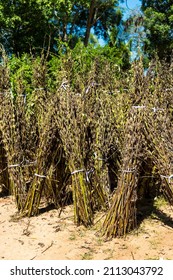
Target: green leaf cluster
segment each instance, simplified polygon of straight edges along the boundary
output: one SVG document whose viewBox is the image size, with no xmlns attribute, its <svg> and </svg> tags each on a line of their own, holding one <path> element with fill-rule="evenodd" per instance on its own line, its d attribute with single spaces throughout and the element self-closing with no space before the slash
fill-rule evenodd
<svg viewBox="0 0 173 280">
<path fill-rule="evenodd" d="M 171 0 L 160 0 L 155 1 L 143 0 L 142 3 L 142 8 L 144 12 L 145 18 L 144 24 L 147 35 L 147 37 L 145 41 L 145 52 L 148 53 L 149 57 L 152 57 L 157 53 L 160 59 L 166 58 L 169 62 L 170 61 L 173 47 L 173 4 Z"/>
<path fill-rule="evenodd" d="M 5 48 L 8 53 L 19 54 L 32 52 L 33 53 L 39 53 L 41 49 L 50 50 L 57 53 L 58 51 L 57 40 L 66 43 L 72 48 L 75 46 L 79 39 L 85 42 L 85 46 L 88 45 L 91 32 L 91 28 L 97 36 L 108 40 L 110 32 L 115 26 L 119 26 L 122 18 L 122 14 L 118 8 L 118 0 L 110 0 L 106 1 L 98 0 L 87 1 L 63 0 L 17 0 L 19 1 L 2 0 L 0 4 L 0 23 L 1 27 L 0 34 L 0 42 Z"/>
</svg>

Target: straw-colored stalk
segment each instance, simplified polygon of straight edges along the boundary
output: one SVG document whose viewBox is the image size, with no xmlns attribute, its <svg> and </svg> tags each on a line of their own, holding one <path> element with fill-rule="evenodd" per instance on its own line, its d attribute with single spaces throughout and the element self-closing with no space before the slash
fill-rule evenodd
<svg viewBox="0 0 173 280">
<path fill-rule="evenodd" d="M 148 152 L 153 162 L 157 169 L 160 176 L 161 183 L 161 187 L 160 189 L 163 194 L 168 202 L 173 206 L 173 185 L 172 180 L 173 168 L 172 164 L 173 152 L 173 128 L 169 113 L 164 109 L 153 113 L 150 109 L 150 114 L 148 114 L 148 120 L 145 124 L 145 130 L 144 130 L 148 145 Z"/>
<path fill-rule="evenodd" d="M 64 169 L 60 172 L 56 173 L 57 177 L 53 178 L 50 178 L 50 175 L 54 175 L 50 172 L 51 166 L 56 164 L 56 169 L 60 168 L 59 163 L 62 159 L 61 146 L 59 142 L 59 138 L 54 138 L 53 136 L 52 141 L 50 140 L 47 144 L 47 150 L 43 148 L 43 146 L 39 147 L 38 156 L 38 164 L 36 169 L 35 170 L 35 174 L 33 174 L 33 180 L 28 192 L 28 193 L 23 210 L 23 214 L 28 216 L 37 215 L 39 211 L 40 202 L 43 195 L 43 191 L 46 187 L 47 189 L 45 193 L 46 197 L 46 198 L 48 202 L 48 197 L 53 197 L 54 202 L 53 200 L 55 206 L 59 205 L 58 201 L 58 196 L 55 196 L 56 194 L 53 189 L 53 185 L 51 182 L 56 181 L 57 183 L 57 188 L 61 193 L 62 191 L 62 179 L 57 176 L 62 176 L 62 172 Z M 45 142 L 41 143 L 44 144 Z M 46 156 L 47 153 L 47 158 Z"/>
<path fill-rule="evenodd" d="M 86 226 L 91 225 L 93 221 L 92 197 L 92 196 L 90 183 L 89 185 L 86 180 L 86 176 L 85 169 L 79 169 L 81 170 L 76 169 L 73 163 L 70 166 L 70 170 L 73 170 L 72 179 L 73 202 L 74 206 L 74 219 L 75 223 L 79 224 L 83 224 Z"/>
<path fill-rule="evenodd" d="M 124 235 L 136 227 L 136 212 L 137 190 L 137 186 L 138 178 L 136 175 L 136 171 L 135 171 L 131 173 L 123 173 L 118 183 L 118 187 L 117 190 L 112 199 L 112 203 L 111 207 L 108 212 L 105 220 L 103 225 L 104 231 L 104 235 L 105 233 L 108 238 L 111 237 L 122 236 Z"/>
<path fill-rule="evenodd" d="M 3 142 L 1 129 L 0 131 L 0 181 L 1 195 L 8 195 L 10 191 L 10 182 L 8 168 L 8 164 L 7 157 Z"/>
<path fill-rule="evenodd" d="M 35 177 L 29 190 L 25 203 L 24 207 L 21 212 L 23 216 L 27 215 L 29 217 L 35 215 L 37 215 L 39 212 L 39 207 L 42 194 L 44 186 L 44 183 L 45 179 L 41 178 Z"/>
<path fill-rule="evenodd" d="M 128 121 L 126 125 L 125 136 L 126 136 L 123 147 L 122 156 L 122 164 L 119 177 L 117 190 L 113 196 L 111 205 L 106 216 L 105 220 L 103 224 L 103 232 L 108 238 L 112 237 L 125 235 L 127 233 L 131 230 L 135 228 L 136 224 L 136 210 L 137 192 L 137 188 L 139 176 L 139 171 L 141 163 L 140 156 L 141 151 L 143 142 L 142 127 L 142 117 L 141 111 L 136 111 L 132 109 Z"/>
</svg>

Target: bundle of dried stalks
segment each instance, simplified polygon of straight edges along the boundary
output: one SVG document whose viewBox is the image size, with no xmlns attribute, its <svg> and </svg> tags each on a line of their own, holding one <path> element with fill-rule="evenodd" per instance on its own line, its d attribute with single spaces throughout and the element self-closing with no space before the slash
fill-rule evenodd
<svg viewBox="0 0 173 280">
<path fill-rule="evenodd" d="M 51 116 L 47 115 L 46 121 L 44 122 L 45 128 L 40 137 L 40 143 L 38 147 L 36 156 L 37 160 L 35 171 L 31 185 L 29 189 L 23 213 L 29 216 L 38 214 L 39 210 L 40 202 L 42 196 L 44 196 L 48 202 L 53 203 L 57 208 L 62 206 L 62 201 L 65 195 L 64 192 L 64 187 L 63 183 L 67 174 L 65 160 L 63 154 L 63 149 L 61 141 L 59 135 L 58 129 L 55 125 L 54 115 L 57 111 L 55 109 L 51 114 Z"/>
<path fill-rule="evenodd" d="M 74 209 L 75 222 L 78 224 L 82 223 L 88 225 L 92 223 L 93 215 L 92 190 L 89 177 L 92 170 L 88 169 L 88 155 L 90 152 L 88 149 L 88 143 L 89 139 L 88 130 L 87 131 L 89 119 L 85 111 L 85 99 L 81 96 L 83 95 L 73 92 L 67 80 L 63 80 L 62 84 L 57 93 L 59 97 L 59 114 L 55 125 L 59 127 L 59 131 L 65 153 L 65 155 L 72 178 L 72 186 Z"/>
<path fill-rule="evenodd" d="M 10 88 L 10 80 L 9 76 L 10 76 L 8 64 L 8 59 L 3 48 L 0 49 L 2 60 L 0 67 L 0 104 L 1 108 L 0 112 L 0 116 L 1 150 L 1 166 L 5 168 L 1 168 L 3 179 L 7 180 L 2 184 L 9 190 L 4 191 L 10 193 L 14 191 L 13 187 L 15 178 L 14 173 L 12 169 L 8 169 L 9 165 L 13 165 L 15 157 L 15 151 L 14 153 L 15 147 L 15 124 L 14 109 Z"/>
<path fill-rule="evenodd" d="M 9 178 L 8 165 L 7 152 L 5 147 L 4 138 L 2 131 L 3 125 L 4 127 L 3 121 L 3 117 L 2 113 L 3 107 L 3 99 L 7 89 L 9 85 L 9 82 L 8 77 L 9 77 L 8 73 L 6 57 L 3 49 L 0 49 L 0 51 L 2 54 L 2 58 L 3 62 L 0 66 L 0 194 L 2 195 L 6 195 L 9 193 L 10 189 L 10 183 Z"/>
<path fill-rule="evenodd" d="M 143 111 L 139 109 L 133 108 L 131 109 L 125 130 L 125 137 L 122 152 L 122 161 L 121 168 L 118 181 L 118 186 L 116 191 L 112 199 L 112 203 L 110 209 L 109 209 L 104 222 L 103 227 L 104 234 L 108 237 L 119 236 L 125 235 L 130 230 L 135 228 L 136 224 L 136 210 L 137 192 L 137 188 L 139 176 L 139 172 L 141 164 L 142 154 L 142 150 L 144 142 L 143 131 Z"/>
<path fill-rule="evenodd" d="M 148 146 L 148 153 L 154 164 L 160 177 L 161 181 L 161 190 L 166 199 L 173 206 L 173 186 L 172 181 L 173 175 L 173 160 L 172 162 L 173 154 L 173 131 L 172 122 L 169 114 L 167 108 L 162 108 L 155 112 L 151 109 L 148 113 L 147 122 L 145 128 L 145 135 L 147 140 Z"/>
<path fill-rule="evenodd" d="M 3 140 L 2 137 L 2 133 L 0 130 L 0 195 L 7 195 L 9 194 L 10 186 L 9 176 L 8 169 L 8 164 L 6 152 L 4 146 Z"/>
</svg>

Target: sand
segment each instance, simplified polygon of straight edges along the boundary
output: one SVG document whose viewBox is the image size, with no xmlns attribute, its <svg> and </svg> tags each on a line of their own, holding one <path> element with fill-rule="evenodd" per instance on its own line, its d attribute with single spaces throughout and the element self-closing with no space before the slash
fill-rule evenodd
<svg viewBox="0 0 173 280">
<path fill-rule="evenodd" d="M 104 217 L 100 216 L 93 226 L 87 229 L 82 226 L 75 226 L 73 220 L 73 206 L 69 206 L 65 207 L 60 215 L 60 211 L 55 209 L 45 212 L 35 217 L 27 218 L 27 217 L 18 219 L 16 215 L 16 208 L 14 198 L 10 196 L 5 198 L 0 198 L 0 259 L 3 260 L 88 260 L 124 260 L 173 259 L 173 208 L 167 205 L 160 208 L 158 212 L 153 214 L 148 218 L 144 219 L 139 228 L 129 234 L 124 238 L 115 238 L 109 241 L 105 241 L 104 237 L 99 234 L 99 229 L 103 221 Z"/>
</svg>

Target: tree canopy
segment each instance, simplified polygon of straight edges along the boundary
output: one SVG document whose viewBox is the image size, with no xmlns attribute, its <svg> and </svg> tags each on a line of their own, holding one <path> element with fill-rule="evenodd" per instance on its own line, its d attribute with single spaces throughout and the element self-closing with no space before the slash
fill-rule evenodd
<svg viewBox="0 0 173 280">
<path fill-rule="evenodd" d="M 12 1 L 2 0 L 0 4 L 0 23 L 1 27 L 0 34 L 0 41 L 8 51 L 17 54 L 17 53 L 28 52 L 34 49 L 41 48 L 49 48 L 54 51 L 56 51 L 57 45 L 57 39 L 67 43 L 72 47 L 74 47 L 79 38 L 84 42 L 85 46 L 88 46 L 91 30 L 99 37 L 101 37 L 107 40 L 112 29 L 119 26 L 123 15 L 118 7 L 118 0 L 110 0 L 106 1 L 100 0 L 85 1 L 81 0 L 80 1 L 70 0 L 22 0 Z"/>
<path fill-rule="evenodd" d="M 0 0 L 0 42 L 4 47 L 8 54 L 22 55 L 24 53 L 38 54 L 43 50 L 48 50 L 57 54 L 62 50 L 62 44 L 65 51 L 67 48 L 74 49 L 79 41 L 83 43 L 86 48 L 90 42 L 94 45 L 97 40 L 101 38 L 110 48 L 114 48 L 116 54 L 116 49 L 121 49 L 126 54 L 131 44 L 133 53 L 138 47 L 146 54 L 149 59 L 153 57 L 157 53 L 160 59 L 166 58 L 170 61 L 173 45 L 173 5 L 171 0 L 155 0 L 151 1 L 147 0 L 141 0 L 142 10 L 138 15 L 132 12 L 126 21 L 123 17 L 123 13 L 120 7 L 120 2 L 125 2 L 128 9 L 128 2 L 123 0 L 86 0 L 88 1 L 80 0 L 79 1 L 73 0 Z M 133 43 L 127 44 L 128 40 Z M 114 51 L 107 51 L 112 54 Z"/>
<path fill-rule="evenodd" d="M 37 48 L 43 46 L 45 42 L 46 35 L 50 32 L 50 28 L 47 21 L 46 17 L 41 6 L 41 1 L 33 0 L 26 1 L 24 0 L 14 1 L 10 1 L 2 0 L 0 6 L 0 23 L 1 27 L 0 34 L 0 39 L 6 50 L 9 52 L 17 54 L 23 52 L 30 52 L 32 47 Z"/>
<path fill-rule="evenodd" d="M 146 39 L 144 43 L 145 48 L 145 52 L 150 56 L 148 57 L 152 57 L 157 53 L 160 59 L 166 58 L 168 61 L 170 60 L 173 48 L 173 4 L 172 0 L 142 0 L 142 9 L 144 13 L 145 17 L 144 26 L 145 26 L 146 34 Z"/>
</svg>

